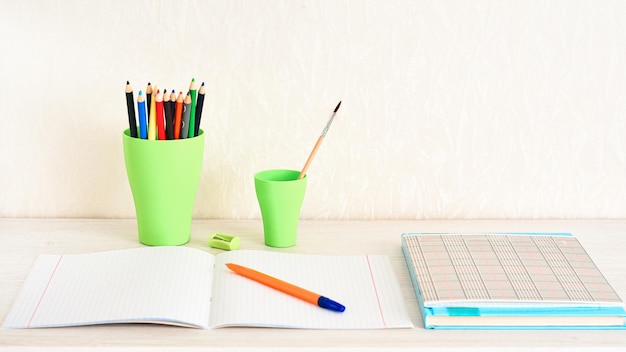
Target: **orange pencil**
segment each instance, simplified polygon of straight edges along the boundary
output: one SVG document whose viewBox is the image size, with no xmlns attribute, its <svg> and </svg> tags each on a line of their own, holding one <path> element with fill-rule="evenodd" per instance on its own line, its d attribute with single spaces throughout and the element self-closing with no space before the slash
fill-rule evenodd
<svg viewBox="0 0 626 352">
<path fill-rule="evenodd" d="M 158 132 L 158 139 L 160 140 L 164 140 L 166 139 L 164 123 L 163 99 L 163 92 L 162 94 L 160 90 L 158 90 L 156 96 L 156 105 L 155 103 L 156 111 L 156 120 Z"/>
<path fill-rule="evenodd" d="M 175 116 L 174 129 L 174 139 L 179 139 L 180 135 L 181 121 L 182 118 L 183 104 L 184 99 L 181 91 L 178 96 L 176 100 Z"/>
<path fill-rule="evenodd" d="M 227 263 L 226 265 L 229 269 L 238 274 L 252 280 L 285 293 L 305 301 L 319 306 L 319 307 L 339 312 L 343 312 L 346 308 L 344 306 L 328 298 L 294 285 L 273 277 L 243 266 L 231 263 Z"/>
</svg>

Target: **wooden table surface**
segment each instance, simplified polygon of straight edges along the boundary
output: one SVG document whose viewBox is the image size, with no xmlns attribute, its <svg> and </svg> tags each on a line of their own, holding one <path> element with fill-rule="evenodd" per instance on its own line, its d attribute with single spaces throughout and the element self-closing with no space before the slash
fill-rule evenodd
<svg viewBox="0 0 626 352">
<path fill-rule="evenodd" d="M 427 330 L 423 328 L 420 312 L 400 247 L 400 234 L 404 232 L 538 232 L 571 232 L 577 237 L 622 298 L 626 298 L 626 220 L 555 220 L 525 221 L 521 220 L 467 221 L 301 221 L 297 246 L 278 250 L 264 246 L 261 221 L 199 220 L 193 222 L 191 239 L 187 246 L 218 254 L 220 250 L 207 247 L 208 235 L 217 232 L 241 237 L 241 249 L 251 249 L 316 254 L 385 254 L 391 257 L 414 328 L 409 329 L 359 330 L 316 330 L 253 328 L 226 328 L 207 330 L 147 324 L 128 324 L 42 329 L 0 329 L 0 351 L 206 351 L 291 351 L 295 350 L 372 351 L 412 350 L 427 351 L 626 351 L 626 330 L 500 330 Z M 139 247 L 135 219 L 0 219 L 0 319 L 4 321 L 31 266 L 38 255 L 51 253 L 70 254 Z"/>
</svg>

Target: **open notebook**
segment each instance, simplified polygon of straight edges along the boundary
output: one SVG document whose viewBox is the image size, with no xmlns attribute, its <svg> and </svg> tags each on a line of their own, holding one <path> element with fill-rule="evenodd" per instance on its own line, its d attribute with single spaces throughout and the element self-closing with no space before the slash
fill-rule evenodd
<svg viewBox="0 0 626 352">
<path fill-rule="evenodd" d="M 42 255 L 37 258 L 4 324 L 4 328 L 31 328 L 138 322 L 167 324 L 203 328 L 234 326 L 250 326 L 327 329 L 367 329 L 412 327 L 405 308 L 400 289 L 389 258 L 377 255 L 345 256 L 300 255 L 263 251 L 239 251 L 225 252 L 215 256 L 203 251 L 186 247 L 145 247 L 141 248 L 86 254 L 64 255 Z M 339 313 L 326 310 L 233 273 L 224 265 L 229 262 L 244 265 L 337 300 L 346 306 L 345 312 Z"/>
<path fill-rule="evenodd" d="M 402 235 L 402 247 L 411 275 L 427 328 L 562 328 L 575 329 L 624 328 L 626 315 L 623 302 L 605 278 L 576 238 L 568 234 L 547 233 L 503 234 L 443 234 L 409 233 Z"/>
</svg>

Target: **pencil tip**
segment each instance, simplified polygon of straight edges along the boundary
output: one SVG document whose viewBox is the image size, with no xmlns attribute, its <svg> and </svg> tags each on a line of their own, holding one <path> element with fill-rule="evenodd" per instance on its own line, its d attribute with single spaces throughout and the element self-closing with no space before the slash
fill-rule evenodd
<svg viewBox="0 0 626 352">
<path fill-rule="evenodd" d="M 192 78 L 192 82 L 195 82 L 195 78 Z"/>
<path fill-rule="evenodd" d="M 150 84 L 152 83 L 148 82 L 148 86 L 152 85 Z"/>
<path fill-rule="evenodd" d="M 206 84 L 203 82 L 202 81 L 201 86 L 204 86 Z"/>
<path fill-rule="evenodd" d="M 338 110 L 341 104 L 341 101 L 340 101 L 334 110 L 334 112 L 335 114 Z"/>
<path fill-rule="evenodd" d="M 127 80 L 126 83 L 127 85 L 131 83 Z"/>
<path fill-rule="evenodd" d="M 142 91 L 141 89 L 138 93 L 139 97 L 140 96 L 142 95 Z"/>
</svg>

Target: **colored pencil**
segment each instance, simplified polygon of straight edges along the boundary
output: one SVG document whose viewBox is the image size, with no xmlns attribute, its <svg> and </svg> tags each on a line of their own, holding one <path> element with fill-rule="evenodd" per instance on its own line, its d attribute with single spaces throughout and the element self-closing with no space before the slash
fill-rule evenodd
<svg viewBox="0 0 626 352">
<path fill-rule="evenodd" d="M 184 100 L 183 113 L 183 120 L 181 128 L 181 134 L 180 138 L 183 139 L 188 137 L 189 123 L 191 107 L 191 98 L 189 93 L 185 96 Z"/>
<path fill-rule="evenodd" d="M 155 108 L 156 106 L 156 121 L 158 133 L 158 140 L 166 140 L 164 122 L 163 97 L 163 93 L 159 90 L 157 90 Z"/>
<path fill-rule="evenodd" d="M 198 91 L 197 102 L 195 114 L 195 133 L 196 137 L 199 133 L 200 122 L 201 120 L 205 95 L 205 85 L 203 81 Z"/>
<path fill-rule="evenodd" d="M 156 114 L 155 99 L 156 92 L 154 88 L 149 99 L 150 103 L 149 115 L 148 128 L 148 139 L 151 140 L 156 140 L 157 136 L 157 130 L 156 121 L 157 121 Z"/>
<path fill-rule="evenodd" d="M 138 114 L 139 120 L 139 135 L 141 139 L 147 139 L 147 125 L 146 106 L 144 98 L 141 89 L 138 94 L 137 103 Z"/>
<path fill-rule="evenodd" d="M 130 136 L 137 139 L 137 124 L 135 110 L 134 105 L 133 90 L 128 80 L 125 89 L 126 96 L 128 119 L 130 131 Z"/>
<path fill-rule="evenodd" d="M 173 112 L 171 111 L 170 98 L 170 94 L 167 93 L 167 90 L 164 90 L 163 100 L 163 104 L 165 121 L 165 135 L 167 140 L 173 139 Z"/>
<path fill-rule="evenodd" d="M 180 137 L 180 132 L 182 120 L 182 115 L 184 100 L 182 93 L 183 92 L 179 92 L 179 94 L 176 100 L 175 116 L 174 127 L 174 139 L 179 139 Z"/>
<path fill-rule="evenodd" d="M 147 110 L 147 116 L 150 117 L 151 106 L 153 91 L 153 87 L 152 87 L 150 82 L 148 82 L 146 90 L 146 98 L 147 106 L 146 104 Z"/>
<path fill-rule="evenodd" d="M 191 103 L 189 116 L 188 137 L 191 138 L 195 136 L 195 112 L 197 100 L 197 90 L 195 80 L 193 78 L 190 84 L 189 91 L 191 98 Z"/>
<path fill-rule="evenodd" d="M 170 94 L 170 101 L 169 101 L 171 116 L 171 126 L 172 124 L 171 133 L 172 139 L 174 139 L 174 128 L 175 116 L 176 96 L 175 91 L 173 88 Z M 166 133 L 167 135 L 167 131 L 166 129 Z"/>
</svg>

